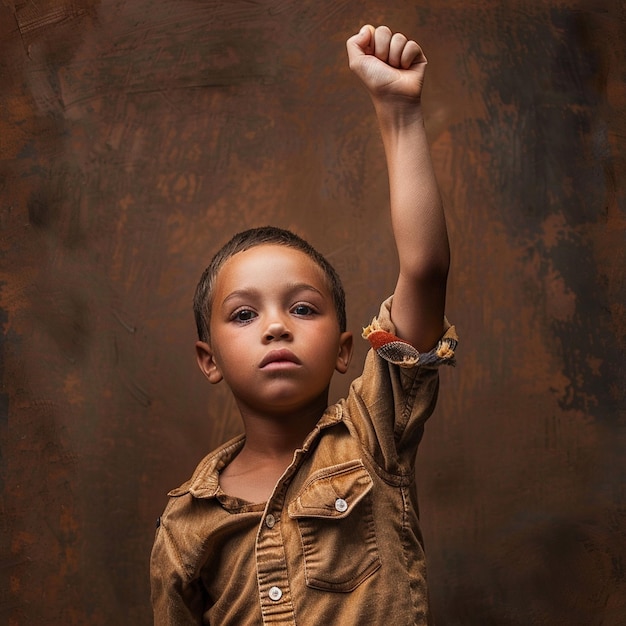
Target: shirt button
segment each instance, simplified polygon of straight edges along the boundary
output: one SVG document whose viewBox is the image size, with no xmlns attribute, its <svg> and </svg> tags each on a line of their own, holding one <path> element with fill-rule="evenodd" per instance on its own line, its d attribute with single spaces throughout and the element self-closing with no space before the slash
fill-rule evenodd
<svg viewBox="0 0 626 626">
<path fill-rule="evenodd" d="M 268 514 L 265 519 L 265 523 L 268 528 L 273 528 L 276 522 L 275 518 L 272 514 Z"/>
<path fill-rule="evenodd" d="M 342 513 L 346 511 L 348 507 L 348 506 L 347 502 L 343 499 L 342 498 L 338 498 L 335 502 L 335 508 L 338 512 Z"/>
<path fill-rule="evenodd" d="M 282 596 L 282 592 L 280 588 L 274 586 L 270 588 L 269 592 L 269 596 L 272 601 L 276 601 L 280 600 Z"/>
</svg>

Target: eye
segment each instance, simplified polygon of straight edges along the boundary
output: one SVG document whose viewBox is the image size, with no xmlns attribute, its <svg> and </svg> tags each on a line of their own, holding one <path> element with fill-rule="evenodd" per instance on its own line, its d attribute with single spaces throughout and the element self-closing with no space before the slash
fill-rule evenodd
<svg viewBox="0 0 626 626">
<path fill-rule="evenodd" d="M 249 309 L 239 309 L 234 312 L 231 317 L 231 320 L 237 322 L 242 323 L 246 323 L 250 321 L 256 317 L 256 313 Z"/>
<path fill-rule="evenodd" d="M 308 304 L 299 303 L 292 308 L 292 314 L 299 316 L 309 316 L 315 314 L 316 311 Z"/>
</svg>

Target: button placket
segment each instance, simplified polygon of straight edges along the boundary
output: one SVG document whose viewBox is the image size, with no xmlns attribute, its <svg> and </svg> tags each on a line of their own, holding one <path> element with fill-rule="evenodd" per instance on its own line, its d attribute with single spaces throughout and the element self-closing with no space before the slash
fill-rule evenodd
<svg viewBox="0 0 626 626">
<path fill-rule="evenodd" d="M 261 603 L 261 608 L 264 624 L 277 623 L 286 624 L 294 624 L 294 611 L 290 591 L 290 587 L 287 571 L 285 548 L 279 523 L 281 508 L 283 504 L 287 485 L 285 480 L 271 497 L 257 533 L 256 550 L 257 580 Z M 288 471 L 282 478 L 288 478 Z"/>
</svg>

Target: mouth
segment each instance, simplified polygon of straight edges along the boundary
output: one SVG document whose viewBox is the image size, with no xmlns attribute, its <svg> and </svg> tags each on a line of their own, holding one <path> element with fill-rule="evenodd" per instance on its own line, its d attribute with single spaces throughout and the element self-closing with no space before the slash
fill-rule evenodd
<svg viewBox="0 0 626 626">
<path fill-rule="evenodd" d="M 284 349 L 272 350 L 263 358 L 259 366 L 261 369 L 274 364 L 276 366 L 289 364 L 294 365 L 300 365 L 301 363 L 299 359 L 290 350 Z"/>
</svg>

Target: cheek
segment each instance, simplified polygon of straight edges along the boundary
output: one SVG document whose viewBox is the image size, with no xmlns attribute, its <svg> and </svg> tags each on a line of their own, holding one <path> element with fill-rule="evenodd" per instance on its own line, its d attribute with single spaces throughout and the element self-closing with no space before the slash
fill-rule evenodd
<svg viewBox="0 0 626 626">
<path fill-rule="evenodd" d="M 334 362 L 339 354 L 340 350 L 339 338 L 334 327 L 330 327 L 326 329 L 323 340 L 317 339 L 316 348 L 319 357 L 329 362 Z"/>
<path fill-rule="evenodd" d="M 244 359 L 249 349 L 250 341 L 245 332 L 242 328 L 232 329 L 229 328 L 225 329 L 221 329 L 219 333 L 219 340 L 215 342 L 218 344 L 214 349 L 214 354 L 216 362 L 231 367 L 239 363 L 243 364 Z"/>
</svg>

